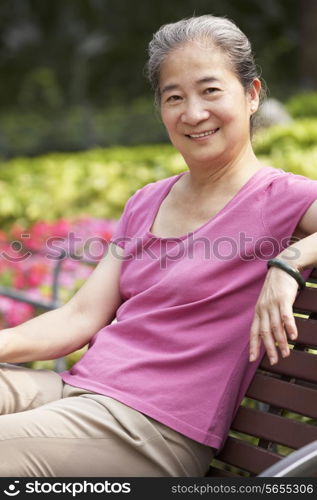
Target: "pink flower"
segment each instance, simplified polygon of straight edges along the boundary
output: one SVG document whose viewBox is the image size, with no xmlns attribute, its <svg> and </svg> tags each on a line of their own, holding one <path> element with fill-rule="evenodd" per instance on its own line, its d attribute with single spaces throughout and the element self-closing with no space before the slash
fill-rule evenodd
<svg viewBox="0 0 317 500">
<path fill-rule="evenodd" d="M 25 303 L 16 301 L 10 299 L 9 306 L 5 312 L 4 310 L 3 316 L 6 323 L 11 327 L 15 326 L 29 319 L 33 316 L 34 312 L 34 308 L 30 305 Z"/>
<path fill-rule="evenodd" d="M 38 221 L 28 229 L 18 224 L 13 225 L 8 236 L 0 230 L 0 247 L 2 254 L 0 261 L 0 284 L 9 287 L 24 291 L 28 296 L 32 294 L 39 300 L 47 301 L 50 297 L 53 275 L 53 270 L 57 262 L 47 245 L 48 238 L 56 237 L 62 238 L 62 242 L 58 240 L 58 250 L 64 249 L 68 252 L 73 251 L 77 257 L 84 257 L 98 261 L 103 255 L 103 246 L 105 250 L 117 222 L 112 220 L 95 219 L 85 215 L 72 220 L 63 218 L 53 222 Z M 78 260 L 69 258 L 62 261 L 59 278 L 60 296 L 66 300 L 91 273 L 94 267 L 82 263 Z M 35 309 L 30 305 L 4 297 L 0 297 L 0 328 L 4 321 L 10 326 L 21 323 L 35 314 Z M 32 255 L 26 255 L 22 245 L 32 250 Z M 9 242 L 19 240 L 22 244 L 19 250 L 19 245 L 13 246 Z M 71 236 L 76 236 L 75 241 L 71 241 Z M 24 239 L 22 235 L 30 235 Z"/>
<path fill-rule="evenodd" d="M 26 284 L 26 282 L 25 275 L 17 270 L 15 275 L 13 279 L 13 283 L 12 284 L 13 288 L 21 289 L 25 288 Z"/>
<path fill-rule="evenodd" d="M 52 225 L 51 230 L 51 234 L 61 237 L 65 237 L 67 236 L 71 226 L 71 223 L 65 219 L 60 219 Z"/>
</svg>

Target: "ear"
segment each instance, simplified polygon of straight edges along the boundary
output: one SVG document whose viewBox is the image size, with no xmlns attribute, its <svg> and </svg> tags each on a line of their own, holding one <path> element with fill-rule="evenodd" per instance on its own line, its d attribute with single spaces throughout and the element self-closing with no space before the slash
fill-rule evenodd
<svg viewBox="0 0 317 500">
<path fill-rule="evenodd" d="M 259 100 L 261 88 L 261 81 L 257 78 L 255 78 L 252 83 L 251 87 L 248 91 L 248 97 L 250 113 L 252 114 L 256 112 L 259 106 Z"/>
</svg>

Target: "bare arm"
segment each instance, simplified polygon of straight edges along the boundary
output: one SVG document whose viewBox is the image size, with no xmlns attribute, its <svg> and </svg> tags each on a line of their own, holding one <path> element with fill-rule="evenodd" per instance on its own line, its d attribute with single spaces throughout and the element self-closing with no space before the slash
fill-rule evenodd
<svg viewBox="0 0 317 500">
<path fill-rule="evenodd" d="M 101 261 L 83 285 L 68 303 L 55 310 L 47 312 L 13 328 L 0 331 L 0 362 L 21 362 L 53 359 L 70 353 L 84 346 L 93 336 L 100 329 L 111 322 L 114 318 L 121 301 L 119 289 L 119 279 L 123 253 L 122 249 L 116 245 L 110 244 L 107 255 Z"/>
<path fill-rule="evenodd" d="M 271 267 L 268 271 L 258 300 L 256 306 L 250 334 L 250 361 L 256 360 L 259 354 L 261 339 L 264 342 L 271 364 L 275 364 L 278 360 L 278 352 L 276 346 L 276 342 L 284 358 L 291 353 L 288 345 L 287 334 L 291 340 L 295 340 L 298 334 L 292 308 L 295 300 L 298 289 L 298 285 L 295 279 L 280 269 Z M 294 268 L 299 271 L 312 268 L 317 266 L 317 231 L 285 248 L 277 257 L 289 264 Z M 311 219 L 311 225 L 306 217 L 306 232 L 316 228 L 316 219 Z"/>
</svg>

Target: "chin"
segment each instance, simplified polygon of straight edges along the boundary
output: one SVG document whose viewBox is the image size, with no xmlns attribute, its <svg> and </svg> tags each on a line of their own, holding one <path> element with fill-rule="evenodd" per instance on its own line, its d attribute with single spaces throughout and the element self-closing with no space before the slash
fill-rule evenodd
<svg viewBox="0 0 317 500">
<path fill-rule="evenodd" d="M 206 164 L 210 165 L 212 162 L 216 161 L 221 157 L 221 153 L 216 154 L 218 153 L 212 152 L 214 153 L 208 153 L 206 152 L 205 154 L 201 153 L 202 154 L 195 154 L 197 155 L 191 154 L 181 153 L 184 158 L 185 162 L 188 164 Z"/>
</svg>

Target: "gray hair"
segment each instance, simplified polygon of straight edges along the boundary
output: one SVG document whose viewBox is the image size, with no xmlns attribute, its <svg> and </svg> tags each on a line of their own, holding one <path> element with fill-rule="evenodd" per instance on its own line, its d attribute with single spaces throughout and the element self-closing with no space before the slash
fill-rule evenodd
<svg viewBox="0 0 317 500">
<path fill-rule="evenodd" d="M 156 106 L 160 104 L 160 92 L 159 83 L 161 66 L 165 59 L 171 51 L 184 44 L 191 41 L 210 41 L 224 52 L 228 58 L 236 75 L 246 92 L 250 89 L 255 78 L 261 78 L 254 59 L 250 42 L 246 36 L 237 26 L 234 22 L 223 17 L 218 17 L 211 15 L 204 15 L 197 17 L 192 17 L 187 19 L 183 19 L 177 22 L 164 25 L 154 34 L 152 39 L 149 44 L 148 50 L 149 58 L 145 68 L 146 74 L 154 90 Z M 250 123 L 251 133 L 254 125 L 255 116 L 251 114 Z M 261 101 L 265 98 L 265 90 L 262 89 L 260 96 Z"/>
</svg>

